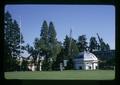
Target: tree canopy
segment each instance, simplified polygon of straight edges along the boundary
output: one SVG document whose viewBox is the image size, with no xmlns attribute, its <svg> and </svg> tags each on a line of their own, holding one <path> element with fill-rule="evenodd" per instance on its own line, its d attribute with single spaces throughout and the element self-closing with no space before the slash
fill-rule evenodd
<svg viewBox="0 0 120 85">
<path fill-rule="evenodd" d="M 4 63 L 5 67 L 4 65 L 5 69 L 3 70 L 7 71 L 11 70 L 15 70 L 14 64 L 16 64 L 16 61 L 15 61 L 17 57 L 20 57 L 20 53 L 24 51 L 22 51 L 24 48 L 24 46 L 22 45 L 24 42 L 22 33 L 20 32 L 20 28 L 16 20 L 13 20 L 11 15 L 8 11 L 5 13 L 4 20 L 4 41 L 5 43 L 4 48 L 5 46 L 4 51 L 4 55 L 5 53 L 4 59 Z M 21 45 L 21 50 L 20 48 Z M 13 68 L 12 66 L 13 64 Z"/>
<path fill-rule="evenodd" d="M 92 36 L 89 41 L 89 46 L 88 44 L 86 35 L 80 35 L 78 36 L 78 40 L 75 40 L 72 36 L 72 32 L 70 29 L 70 36 L 66 35 L 64 40 L 63 43 L 57 40 L 56 35 L 57 37 L 57 35 L 54 23 L 51 21 L 48 23 L 45 19 L 43 22 L 40 29 L 40 36 L 36 37 L 34 40 L 34 46 L 30 46 L 28 43 L 25 48 L 23 45 L 21 44 L 24 43 L 23 36 L 21 32 L 20 31 L 20 27 L 16 20 L 13 20 L 11 14 L 8 12 L 5 13 L 4 22 L 4 35 L 5 33 L 4 42 L 4 48 L 5 46 L 4 53 L 5 57 L 4 62 L 7 68 L 5 69 L 6 71 L 11 70 L 15 70 L 15 64 L 17 67 L 17 62 L 15 61 L 17 57 L 20 57 L 20 51 L 21 53 L 23 48 L 23 50 L 26 49 L 28 52 L 33 58 L 33 62 L 34 64 L 35 62 L 39 67 L 39 63 L 38 62 L 36 63 L 36 61 L 38 57 L 39 59 L 43 56 L 44 56 L 43 67 L 41 67 L 45 70 L 50 70 L 57 69 L 60 63 L 63 63 L 64 60 L 68 60 L 68 65 L 66 69 L 73 69 L 73 60 L 75 56 L 76 56 L 81 52 L 88 50 L 91 52 L 96 51 L 106 51 L 110 50 L 110 48 L 109 44 L 104 42 L 102 38 L 97 34 L 97 35 L 99 42 L 96 39 L 96 37 Z M 25 62 L 24 62 L 25 64 L 27 63 Z M 11 66 L 14 65 L 13 67 Z M 20 50 L 20 46 L 21 48 Z M 111 62 L 110 60 L 109 62 Z M 40 63 L 40 60 L 39 61 Z"/>
<path fill-rule="evenodd" d="M 80 52 L 87 50 L 88 46 L 87 47 L 88 42 L 85 40 L 87 40 L 86 35 L 82 35 L 78 37 L 78 43 L 77 44 Z"/>
</svg>

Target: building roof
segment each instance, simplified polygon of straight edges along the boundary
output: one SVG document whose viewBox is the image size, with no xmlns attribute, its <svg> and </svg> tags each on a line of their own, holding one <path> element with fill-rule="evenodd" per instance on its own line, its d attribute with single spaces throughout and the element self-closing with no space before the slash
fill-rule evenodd
<svg viewBox="0 0 120 85">
<path fill-rule="evenodd" d="M 78 54 L 79 55 L 74 58 L 77 59 L 81 59 L 85 61 L 92 61 L 90 60 L 94 61 L 92 60 L 97 61 L 98 61 L 98 58 L 92 53 L 85 51 L 83 52 L 81 52 Z"/>
</svg>

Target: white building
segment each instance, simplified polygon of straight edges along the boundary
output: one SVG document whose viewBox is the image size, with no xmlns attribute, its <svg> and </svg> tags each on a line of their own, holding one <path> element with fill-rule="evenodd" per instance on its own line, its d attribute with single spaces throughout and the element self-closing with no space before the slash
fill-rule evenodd
<svg viewBox="0 0 120 85">
<path fill-rule="evenodd" d="M 83 70 L 81 69 L 86 70 L 93 70 L 98 69 L 98 60 L 96 56 L 92 53 L 84 51 L 84 52 L 79 53 L 79 55 L 74 58 L 74 65 L 75 69 L 80 70 L 78 69 Z"/>
</svg>

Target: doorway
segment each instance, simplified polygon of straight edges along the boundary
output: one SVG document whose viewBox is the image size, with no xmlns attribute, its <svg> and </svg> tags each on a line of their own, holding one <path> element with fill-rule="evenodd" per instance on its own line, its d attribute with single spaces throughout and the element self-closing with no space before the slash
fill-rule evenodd
<svg viewBox="0 0 120 85">
<path fill-rule="evenodd" d="M 91 66 L 89 66 L 88 67 L 91 71 Z"/>
<path fill-rule="evenodd" d="M 79 66 L 79 69 L 82 70 L 82 66 Z"/>
</svg>

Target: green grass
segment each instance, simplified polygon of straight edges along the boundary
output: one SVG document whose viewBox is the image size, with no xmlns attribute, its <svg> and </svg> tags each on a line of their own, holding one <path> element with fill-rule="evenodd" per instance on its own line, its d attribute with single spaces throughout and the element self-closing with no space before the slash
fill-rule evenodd
<svg viewBox="0 0 120 85">
<path fill-rule="evenodd" d="M 77 70 L 68 70 L 64 71 L 61 71 L 63 72 L 57 71 L 40 71 L 42 72 L 38 71 L 32 72 L 31 71 L 21 72 L 5 72 L 5 78 L 8 79 L 30 79 L 34 80 L 32 79 L 48 80 L 113 80 L 115 77 L 115 71 L 113 70 L 97 70 L 93 71 Z"/>
</svg>

